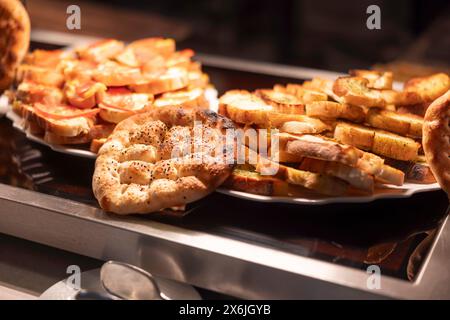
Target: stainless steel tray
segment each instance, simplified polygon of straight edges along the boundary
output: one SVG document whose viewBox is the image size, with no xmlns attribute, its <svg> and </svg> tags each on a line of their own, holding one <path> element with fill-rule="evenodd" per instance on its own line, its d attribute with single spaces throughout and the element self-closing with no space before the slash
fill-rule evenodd
<svg viewBox="0 0 450 320">
<path fill-rule="evenodd" d="M 139 217 L 118 217 L 106 214 L 95 207 L 76 202 L 13 187 L 0 185 L 0 205 L 1 209 L 0 232 L 99 259 L 124 261 L 147 269 L 156 275 L 184 282 L 237 297 L 257 299 L 272 298 L 297 298 L 301 299 L 320 298 L 380 298 L 384 297 L 401 298 L 450 298 L 448 263 L 450 259 L 448 250 L 450 227 L 447 217 L 442 223 L 419 273 L 413 282 L 382 276 L 380 290 L 371 290 L 367 288 L 368 275 L 365 271 L 318 260 L 242 240 L 184 228 Z"/>
<path fill-rule="evenodd" d="M 160 215 L 145 217 L 140 216 L 122 217 L 106 214 L 98 208 L 90 190 L 90 178 L 93 162 L 64 156 L 30 142 L 13 129 L 7 119 L 0 119 L 1 148 L 0 161 L 0 226 L 0 232 L 102 260 L 119 260 L 140 266 L 157 275 L 241 298 L 296 298 L 300 299 L 323 298 L 450 298 L 450 274 L 447 269 L 450 260 L 449 245 L 450 225 L 448 219 L 448 200 L 442 191 L 418 194 L 408 199 L 379 200 L 369 204 L 338 204 L 313 207 L 272 204 L 258 204 L 214 194 L 191 206 L 189 215 L 182 217 Z M 259 86 L 275 82 L 310 77 L 312 71 L 299 69 L 293 74 L 289 67 L 262 65 L 222 58 L 206 57 L 204 65 L 223 90 L 237 79 Z M 379 265 L 382 273 L 380 289 L 368 289 L 367 284 L 370 275 L 365 270 L 370 263 Z M 385 259 L 367 261 L 366 253 L 374 248 L 385 248 L 387 244 L 394 251 L 382 253 Z M 232 70 L 235 65 L 245 65 L 246 70 Z M 412 277 L 406 276 L 412 268 Z"/>
</svg>

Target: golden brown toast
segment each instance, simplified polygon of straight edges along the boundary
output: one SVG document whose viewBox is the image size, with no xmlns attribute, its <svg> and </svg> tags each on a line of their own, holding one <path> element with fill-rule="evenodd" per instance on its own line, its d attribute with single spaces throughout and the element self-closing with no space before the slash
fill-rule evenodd
<svg viewBox="0 0 450 320">
<path fill-rule="evenodd" d="M 373 177 L 360 169 L 342 164 L 337 162 L 320 160 L 308 158 L 304 158 L 299 165 L 299 169 L 318 173 L 325 174 L 339 178 L 347 182 L 352 186 L 358 189 L 369 193 L 373 192 L 374 185 L 374 181 Z"/>
<path fill-rule="evenodd" d="M 341 144 L 337 142 L 319 136 L 307 135 L 297 136 L 284 133 L 279 133 L 280 148 L 291 155 L 299 158 L 306 157 L 329 161 L 334 161 L 351 166 L 356 166 L 359 158 L 360 158 L 359 151 L 355 148 L 351 146 Z"/>
<path fill-rule="evenodd" d="M 392 89 L 393 79 L 393 73 L 389 71 L 385 72 L 370 70 L 366 70 L 356 69 L 354 70 L 350 70 L 349 73 L 351 76 L 358 77 L 362 77 L 368 80 L 367 87 L 375 89 Z"/>
<path fill-rule="evenodd" d="M 239 168 L 235 168 L 228 179 L 225 181 L 224 186 L 231 189 L 256 194 L 270 196 L 300 196 L 305 193 L 305 189 L 297 186 L 288 184 L 287 182 L 280 179 L 269 176 L 264 176 L 254 171 L 245 170 Z"/>
<path fill-rule="evenodd" d="M 382 110 L 377 108 L 371 108 L 368 112 L 366 119 L 367 123 L 373 127 L 386 130 L 406 136 L 410 136 L 420 138 L 422 135 L 423 118 L 415 115 L 409 114 L 400 114 L 396 112 L 386 110 Z"/>
<path fill-rule="evenodd" d="M 403 160 L 405 161 L 417 159 L 420 144 L 410 138 L 405 137 L 385 131 L 348 123 L 344 122 L 339 122 L 335 129 L 334 135 L 335 139 L 342 143 L 348 144 L 366 150 L 368 150 L 381 155 L 399 160 Z"/>
<path fill-rule="evenodd" d="M 306 104 L 305 108 L 306 110 L 306 115 L 311 117 L 315 117 L 326 120 L 341 119 L 346 119 L 355 122 L 363 122 L 365 119 L 365 110 L 361 107 L 348 104 L 343 104 L 331 101 L 317 101 Z"/>
<path fill-rule="evenodd" d="M 266 103 L 273 106 L 275 110 L 281 113 L 303 114 L 305 113 L 304 104 L 294 95 L 286 92 L 282 92 L 277 90 L 267 89 L 260 89 L 253 92 L 258 96 L 263 99 Z"/>
</svg>

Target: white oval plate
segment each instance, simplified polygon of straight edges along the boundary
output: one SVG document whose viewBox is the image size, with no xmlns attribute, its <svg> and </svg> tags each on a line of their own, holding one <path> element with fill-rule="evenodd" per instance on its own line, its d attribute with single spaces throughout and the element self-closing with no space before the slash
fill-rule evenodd
<svg viewBox="0 0 450 320">
<path fill-rule="evenodd" d="M 302 205 L 320 205 L 336 203 L 364 203 L 373 201 L 378 199 L 401 198 L 407 198 L 417 193 L 435 191 L 440 189 L 439 183 L 427 184 L 406 183 L 402 186 L 382 185 L 376 187 L 375 191 L 372 195 L 351 196 L 329 197 L 319 195 L 315 197 L 309 194 L 308 197 L 292 197 L 270 196 L 258 195 L 245 192 L 220 188 L 215 191 L 230 196 L 252 201 L 271 203 L 304 204 Z"/>
<path fill-rule="evenodd" d="M 7 100 L 3 95 L 0 99 L 0 114 L 2 111 L 6 111 L 6 117 L 12 121 L 14 127 L 25 134 L 28 139 L 35 142 L 46 146 L 57 152 L 63 153 L 75 156 L 86 158 L 95 159 L 97 155 L 89 150 L 89 146 L 72 146 L 52 144 L 47 143 L 43 138 L 32 134 L 25 128 L 23 120 L 20 116 L 13 112 L 7 104 Z M 209 101 L 210 105 L 210 109 L 216 112 L 218 111 L 218 93 L 216 89 L 212 88 L 207 88 L 205 91 L 205 98 Z"/>
</svg>

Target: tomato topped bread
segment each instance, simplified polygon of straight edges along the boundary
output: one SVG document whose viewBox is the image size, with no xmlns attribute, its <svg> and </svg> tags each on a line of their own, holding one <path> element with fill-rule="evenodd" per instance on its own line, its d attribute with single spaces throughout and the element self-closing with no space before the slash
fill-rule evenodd
<svg viewBox="0 0 450 320">
<path fill-rule="evenodd" d="M 57 144 L 81 144 L 93 142 L 92 150 L 97 150 L 107 136 L 107 130 L 102 131 L 104 135 L 94 137 L 88 134 L 93 126 L 98 125 L 112 126 L 133 115 L 149 111 L 154 108 L 162 108 L 175 105 L 191 109 L 209 109 L 209 102 L 205 96 L 205 91 L 209 84 L 209 77 L 202 72 L 200 63 L 192 61 L 194 53 L 191 49 L 176 51 L 174 39 L 149 38 L 135 41 L 127 45 L 121 41 L 113 39 L 106 39 L 72 50 L 36 50 L 26 57 L 23 64 L 19 66 L 16 78 L 17 87 L 13 95 L 14 110 L 24 117 L 27 127 L 36 129 L 34 133 L 40 132 L 48 143 Z"/>
<path fill-rule="evenodd" d="M 224 143 L 224 129 L 233 128 L 231 121 L 209 110 L 185 110 L 179 107 L 167 107 L 132 116 L 118 124 L 103 146 L 100 148 L 92 183 L 95 196 L 104 210 L 120 214 L 149 213 L 172 207 L 181 206 L 204 197 L 225 181 L 233 169 L 233 159 L 228 159 Z M 202 130 L 202 134 L 198 135 L 196 130 Z"/>
</svg>

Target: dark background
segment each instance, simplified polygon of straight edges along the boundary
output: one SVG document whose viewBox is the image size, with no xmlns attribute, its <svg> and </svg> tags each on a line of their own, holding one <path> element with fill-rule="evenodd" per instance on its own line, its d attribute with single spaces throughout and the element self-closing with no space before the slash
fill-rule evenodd
<svg viewBox="0 0 450 320">
<path fill-rule="evenodd" d="M 79 4 L 82 12 L 82 31 L 64 31 L 115 37 L 130 40 L 147 36 L 170 36 L 176 38 L 180 47 L 193 47 L 199 52 L 223 55 L 255 60 L 341 71 L 372 66 L 376 64 L 394 63 L 396 68 L 404 68 L 404 62 L 413 62 L 415 67 L 432 66 L 448 71 L 450 56 L 450 2 L 446 0 L 362 0 L 342 1 L 320 0 L 288 0 L 284 1 L 254 0 L 143 1 L 133 0 L 99 0 L 83 1 L 27 0 L 32 17 L 33 26 L 48 28 L 50 22 L 60 27 L 64 25 L 65 9 L 68 4 Z M 366 9 L 372 3 L 381 7 L 381 30 L 369 30 L 366 26 Z"/>
</svg>

